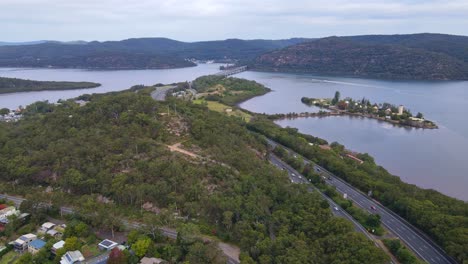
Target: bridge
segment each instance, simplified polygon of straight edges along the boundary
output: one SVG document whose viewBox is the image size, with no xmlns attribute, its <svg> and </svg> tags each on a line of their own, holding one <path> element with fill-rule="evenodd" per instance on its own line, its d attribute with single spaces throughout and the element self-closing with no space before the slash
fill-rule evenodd
<svg viewBox="0 0 468 264">
<path fill-rule="evenodd" d="M 215 74 L 215 75 L 220 76 L 228 77 L 229 76 L 246 71 L 247 70 L 247 66 L 241 66 L 237 67 L 231 68 L 224 70 L 223 70 Z"/>
</svg>

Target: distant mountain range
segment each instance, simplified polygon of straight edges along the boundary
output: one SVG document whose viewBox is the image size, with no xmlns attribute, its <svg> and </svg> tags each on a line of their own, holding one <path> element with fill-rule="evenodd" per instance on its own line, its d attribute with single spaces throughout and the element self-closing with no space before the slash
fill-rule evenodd
<svg viewBox="0 0 468 264">
<path fill-rule="evenodd" d="M 410 35 L 376 35 L 341 37 L 331 37 L 305 42 L 263 54 L 254 61 L 251 66 L 258 70 L 292 72 L 302 72 L 322 74 L 377 78 L 394 79 L 416 79 L 439 80 L 468 79 L 468 37 L 438 34 L 412 34 Z"/>
<path fill-rule="evenodd" d="M 451 35 L 424 33 L 426 34 L 392 35 L 371 35 L 340 37 L 333 37 L 317 39 L 296 38 L 281 40 L 251 40 L 231 39 L 215 41 L 183 42 L 165 38 L 138 38 L 119 41 L 92 42 L 78 41 L 67 42 L 45 41 L 0 45 L 0 67 L 45 67 L 107 69 L 144 69 L 173 68 L 194 66 L 195 64 L 187 59 L 226 61 L 236 61 L 257 70 L 291 72 L 301 72 L 374 78 L 399 79 L 420 79 L 437 80 L 468 79 L 468 37 Z"/>
<path fill-rule="evenodd" d="M 48 41 L 43 43 L 30 45 L 9 45 L 0 47 L 0 67 L 50 67 L 73 68 L 119 69 L 172 68 L 194 66 L 195 64 L 185 59 L 192 58 L 202 60 L 220 60 L 233 59 L 239 61 L 249 61 L 266 52 L 302 42 L 306 40 L 301 38 L 282 40 L 249 40 L 231 39 L 219 41 L 184 42 L 163 38 L 141 38 L 118 41 L 69 43 L 55 42 Z"/>
</svg>

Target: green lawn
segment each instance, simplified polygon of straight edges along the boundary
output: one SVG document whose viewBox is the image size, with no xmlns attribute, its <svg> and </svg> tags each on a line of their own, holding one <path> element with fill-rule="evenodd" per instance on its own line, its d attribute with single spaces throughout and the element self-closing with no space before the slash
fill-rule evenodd
<svg viewBox="0 0 468 264">
<path fill-rule="evenodd" d="M 10 251 L 10 252 L 3 256 L 0 260 L 0 264 L 9 264 L 13 263 L 16 258 L 20 256 L 19 255 L 18 253 L 14 251 Z"/>
</svg>

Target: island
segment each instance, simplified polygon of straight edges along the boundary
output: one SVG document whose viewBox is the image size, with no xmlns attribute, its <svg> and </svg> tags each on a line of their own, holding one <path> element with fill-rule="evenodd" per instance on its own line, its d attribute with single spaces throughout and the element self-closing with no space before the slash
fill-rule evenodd
<svg viewBox="0 0 468 264">
<path fill-rule="evenodd" d="M 314 98 L 302 97 L 301 100 L 304 104 L 311 106 L 315 106 L 325 110 L 325 111 L 322 110 L 316 113 L 312 113 L 290 114 L 285 117 L 302 117 L 327 116 L 348 115 L 365 117 L 387 122 L 397 125 L 428 129 L 435 129 L 439 127 L 432 121 L 424 119 L 424 115 L 418 111 L 417 116 L 413 116 L 410 110 L 401 105 L 397 106 L 389 103 L 381 103 L 379 104 L 370 102 L 367 98 L 363 98 L 360 100 L 355 100 L 348 97 L 342 100 L 340 98 L 340 92 L 336 90 L 334 98 Z"/>
<path fill-rule="evenodd" d="M 102 84 L 91 82 L 80 82 L 58 81 L 43 81 L 27 80 L 14 78 L 10 78 L 0 77 L 0 94 L 6 93 L 25 92 L 33 91 L 56 90 L 84 89 L 89 88 L 95 88 L 100 86 Z"/>
</svg>

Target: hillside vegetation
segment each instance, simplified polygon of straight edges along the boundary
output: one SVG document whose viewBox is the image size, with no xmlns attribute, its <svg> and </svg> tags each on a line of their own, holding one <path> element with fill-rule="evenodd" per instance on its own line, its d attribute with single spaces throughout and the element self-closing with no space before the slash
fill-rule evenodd
<svg viewBox="0 0 468 264">
<path fill-rule="evenodd" d="M 190 42 L 184 42 L 163 38 L 141 38 L 139 39 L 130 39 L 119 41 L 95 42 L 72 44 L 68 43 L 48 42 L 35 45 L 0 46 L 0 67 L 48 67 L 71 68 L 116 69 L 174 68 L 194 66 L 192 62 L 186 61 L 187 57 L 203 60 L 224 60 L 228 59 L 245 61 L 269 51 L 305 41 L 305 39 L 271 40 L 247 40 L 231 39 L 220 41 Z"/>
<path fill-rule="evenodd" d="M 304 72 L 322 74 L 391 79 L 416 79 L 439 80 L 468 79 L 467 47 L 465 38 L 460 37 L 461 40 L 445 47 L 445 41 L 429 41 L 425 42 L 425 38 L 415 36 L 412 40 L 404 41 L 390 41 L 388 36 L 358 36 L 356 37 L 331 37 L 302 43 L 264 54 L 258 57 L 252 65 L 255 69 L 271 71 Z"/>
<path fill-rule="evenodd" d="M 407 220 L 430 236 L 460 263 L 466 263 L 468 256 L 468 204 L 462 201 L 447 196 L 433 190 L 425 190 L 414 185 L 402 182 L 400 178 L 392 175 L 383 168 L 377 165 L 372 157 L 367 154 L 360 154 L 356 156 L 364 162 L 360 164 L 350 159 L 343 159 L 344 147 L 336 142 L 331 144 L 332 150 L 321 149 L 316 143 L 317 139 L 300 133 L 294 128 L 281 128 L 270 121 L 258 119 L 247 124 L 250 129 L 265 135 L 290 148 L 312 161 L 320 165 L 365 193 L 371 191 L 374 198 Z M 310 143 L 316 144 L 311 147 Z"/>
<path fill-rule="evenodd" d="M 305 186 L 292 185 L 285 173 L 268 164 L 265 159 L 266 145 L 261 139 L 248 131 L 241 119 L 210 111 L 204 106 L 173 99 L 167 102 L 157 102 L 151 99 L 147 89 L 133 91 L 87 96 L 89 103 L 81 107 L 71 101 L 65 102 L 58 106 L 41 102 L 39 107 L 33 105 L 26 108 L 25 118 L 17 123 L 0 124 L 0 192 L 42 193 L 46 186 L 53 186 L 53 191 L 44 195 L 34 195 L 37 202 L 43 196 L 56 207 L 66 202 L 76 207 L 88 207 L 103 226 L 125 217 L 142 218 L 141 205 L 150 203 L 173 219 L 176 212 L 182 221 L 197 225 L 205 234 L 213 235 L 241 246 L 241 263 L 388 263 L 388 257 L 361 234 L 356 233 L 349 222 L 332 216 L 328 203 L 317 194 L 308 192 Z M 99 215 L 97 196 L 105 197 L 113 202 L 106 214 Z M 169 151 L 168 144 L 181 143 L 181 147 L 196 154 L 192 155 Z M 214 260 L 206 260 L 199 263 L 219 263 Z M 185 258 L 175 262 L 185 262 Z M 102 221 L 110 218 L 114 221 Z"/>
<path fill-rule="evenodd" d="M 100 84 L 91 82 L 76 82 L 54 81 L 40 81 L 28 80 L 13 78 L 8 78 L 0 77 L 0 94 L 5 93 L 23 92 L 30 91 L 56 90 L 82 89 L 87 88 L 94 88 L 100 86 Z"/>
</svg>

